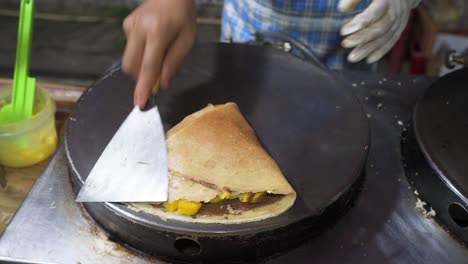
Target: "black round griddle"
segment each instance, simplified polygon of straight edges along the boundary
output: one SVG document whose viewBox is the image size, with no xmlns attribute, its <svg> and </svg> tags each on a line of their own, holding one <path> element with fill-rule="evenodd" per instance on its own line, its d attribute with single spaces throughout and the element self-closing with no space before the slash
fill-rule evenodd
<svg viewBox="0 0 468 264">
<path fill-rule="evenodd" d="M 202 259 L 208 261 L 242 260 L 265 257 L 293 247 L 320 232 L 335 221 L 348 209 L 362 179 L 369 141 L 369 130 L 367 120 L 360 105 L 351 93 L 347 83 L 342 82 L 330 72 L 277 50 L 241 44 L 203 44 L 195 47 L 183 64 L 168 91 L 161 91 L 158 95 L 158 105 L 166 131 L 187 116 L 210 103 L 218 104 L 231 101 L 236 102 L 269 153 L 277 162 L 298 195 L 295 205 L 282 215 L 262 221 L 237 225 L 191 224 L 168 220 L 163 220 L 148 214 L 132 211 L 120 204 L 100 203 L 88 203 L 84 205 L 93 218 L 108 232 L 110 237 L 149 254 L 165 259 L 179 261 L 193 261 Z M 66 134 L 66 146 L 74 191 L 78 192 L 97 159 L 117 129 L 132 109 L 134 82 L 117 67 L 109 72 L 90 87 L 78 101 Z"/>
<path fill-rule="evenodd" d="M 468 85 L 468 67 L 449 74 L 436 81 L 419 100 L 414 111 L 412 128 L 404 138 L 402 148 L 408 175 L 421 199 L 428 204 L 427 211 L 431 207 L 435 210 L 437 219 L 450 230 L 452 234 L 464 243 L 468 243 Z"/>
</svg>

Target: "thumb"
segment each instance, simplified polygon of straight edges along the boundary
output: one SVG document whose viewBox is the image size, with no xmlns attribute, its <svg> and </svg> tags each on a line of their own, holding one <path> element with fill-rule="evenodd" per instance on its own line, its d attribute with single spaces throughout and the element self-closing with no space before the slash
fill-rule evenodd
<svg viewBox="0 0 468 264">
<path fill-rule="evenodd" d="M 340 0 L 338 4 L 338 9 L 340 12 L 344 12 L 344 13 L 352 11 L 361 1 L 362 0 Z"/>
</svg>

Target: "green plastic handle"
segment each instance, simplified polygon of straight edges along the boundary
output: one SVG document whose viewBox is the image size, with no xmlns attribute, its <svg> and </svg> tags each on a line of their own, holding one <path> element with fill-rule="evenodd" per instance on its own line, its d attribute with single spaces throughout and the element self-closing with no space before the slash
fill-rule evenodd
<svg viewBox="0 0 468 264">
<path fill-rule="evenodd" d="M 21 2 L 17 44 L 15 69 L 14 76 L 12 101 L 13 107 L 13 112 L 16 120 L 25 120 L 32 116 L 34 103 L 35 87 L 35 79 L 29 77 L 29 69 L 34 18 L 34 13 L 35 5 L 34 0 L 22 0 Z"/>
</svg>

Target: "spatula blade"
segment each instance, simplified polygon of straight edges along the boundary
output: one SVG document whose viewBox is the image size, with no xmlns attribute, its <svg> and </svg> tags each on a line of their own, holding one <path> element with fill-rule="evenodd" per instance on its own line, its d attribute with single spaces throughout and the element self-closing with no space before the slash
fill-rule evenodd
<svg viewBox="0 0 468 264">
<path fill-rule="evenodd" d="M 115 134 L 94 166 L 77 197 L 77 202 L 162 202 L 168 200 L 168 172 L 167 151 L 164 132 L 159 112 L 156 106 L 144 113 L 136 106 Z"/>
</svg>

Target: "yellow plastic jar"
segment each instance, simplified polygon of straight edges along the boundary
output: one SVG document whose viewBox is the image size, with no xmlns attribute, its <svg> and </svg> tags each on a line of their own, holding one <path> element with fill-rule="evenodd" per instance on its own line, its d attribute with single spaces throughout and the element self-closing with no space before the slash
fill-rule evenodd
<svg viewBox="0 0 468 264">
<path fill-rule="evenodd" d="M 30 119 L 10 124 L 0 124 L 0 164 L 9 167 L 25 167 L 33 165 L 45 160 L 53 154 L 57 146 L 57 133 L 55 125 L 55 112 L 56 108 L 54 102 L 47 92 L 39 88 L 36 88 L 35 101 L 34 106 L 33 115 Z M 0 87 L 0 108 L 9 103 L 11 91 L 11 87 Z"/>
</svg>

